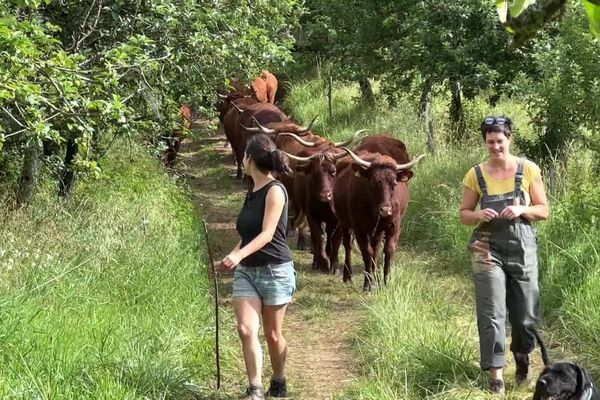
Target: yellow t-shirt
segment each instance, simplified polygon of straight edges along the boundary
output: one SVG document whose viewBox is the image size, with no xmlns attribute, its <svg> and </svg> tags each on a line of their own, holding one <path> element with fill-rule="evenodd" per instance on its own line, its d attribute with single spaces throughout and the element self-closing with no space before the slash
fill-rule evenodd
<svg viewBox="0 0 600 400">
<path fill-rule="evenodd" d="M 514 176 L 507 179 L 498 179 L 488 174 L 482 164 L 479 164 L 484 178 L 486 182 L 488 195 L 497 195 L 515 191 Z M 522 188 L 525 194 L 526 203 L 527 205 L 531 204 L 529 192 L 530 184 L 536 179 L 541 176 L 540 168 L 534 163 L 528 160 L 522 159 L 524 166 Z M 474 167 L 472 167 L 467 173 L 463 180 L 463 184 L 470 189 L 479 194 L 480 199 L 482 194 Z"/>
</svg>

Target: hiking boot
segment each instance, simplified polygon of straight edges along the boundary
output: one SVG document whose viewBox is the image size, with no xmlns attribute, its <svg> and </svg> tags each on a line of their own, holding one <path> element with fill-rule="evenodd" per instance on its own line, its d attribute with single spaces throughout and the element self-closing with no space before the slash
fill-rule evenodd
<svg viewBox="0 0 600 400">
<path fill-rule="evenodd" d="M 504 383 L 502 379 L 491 379 L 489 389 L 492 393 L 501 395 L 505 393 L 505 388 Z"/>
<path fill-rule="evenodd" d="M 265 398 L 264 391 L 262 386 L 250 385 L 247 389 L 246 393 L 242 398 L 241 396 L 241 400 L 264 400 Z"/>
<path fill-rule="evenodd" d="M 267 397 L 281 398 L 288 397 L 287 387 L 285 378 L 281 379 L 271 379 L 269 390 L 267 392 Z"/>
<path fill-rule="evenodd" d="M 516 366 L 515 377 L 515 381 L 516 385 L 520 385 L 528 382 L 530 377 L 529 374 L 529 355 L 527 354 L 514 352 L 516 353 L 513 353 L 515 361 Z"/>
</svg>

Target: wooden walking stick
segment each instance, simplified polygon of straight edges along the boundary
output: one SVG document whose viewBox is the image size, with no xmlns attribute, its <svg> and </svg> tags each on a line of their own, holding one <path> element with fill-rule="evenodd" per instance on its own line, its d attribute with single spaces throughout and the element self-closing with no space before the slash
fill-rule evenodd
<svg viewBox="0 0 600 400">
<path fill-rule="evenodd" d="M 203 220 L 203 225 L 207 249 L 207 251 L 209 256 L 210 266 L 212 273 L 214 292 L 214 299 L 215 321 L 215 340 L 216 362 L 217 386 L 217 390 L 219 390 L 221 381 L 220 364 L 219 336 L 219 325 L 218 290 L 217 271 L 216 271 L 209 240 L 209 237 L 206 220 Z"/>
</svg>

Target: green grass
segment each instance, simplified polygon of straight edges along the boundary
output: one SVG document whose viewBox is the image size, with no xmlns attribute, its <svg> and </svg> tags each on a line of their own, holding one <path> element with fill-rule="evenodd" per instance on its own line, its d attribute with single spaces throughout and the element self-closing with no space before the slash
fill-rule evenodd
<svg viewBox="0 0 600 400">
<path fill-rule="evenodd" d="M 163 173 L 158 161 L 147 156 L 144 149 L 133 148 L 135 163 L 119 153 L 111 155 L 101 180 L 79 183 L 73 200 L 56 200 L 51 187 L 44 187 L 31 206 L 1 215 L 0 249 L 0 398 L 131 399 L 154 398 L 194 398 L 184 383 L 198 384 L 206 393 L 214 378 L 213 319 L 198 219 L 187 194 Z M 224 347 L 225 359 L 232 357 L 231 349 Z"/>
</svg>

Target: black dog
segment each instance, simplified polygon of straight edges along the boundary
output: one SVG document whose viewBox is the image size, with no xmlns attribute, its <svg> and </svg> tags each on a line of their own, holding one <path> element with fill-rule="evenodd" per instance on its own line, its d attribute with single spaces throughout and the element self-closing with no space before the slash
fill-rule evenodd
<svg viewBox="0 0 600 400">
<path fill-rule="evenodd" d="M 533 400 L 600 400 L 597 390 L 587 370 L 575 364 L 568 362 L 558 362 L 550 364 L 547 350 L 537 331 L 536 330 L 535 334 L 541 349 L 543 361 L 545 366 L 537 381 Z"/>
</svg>

